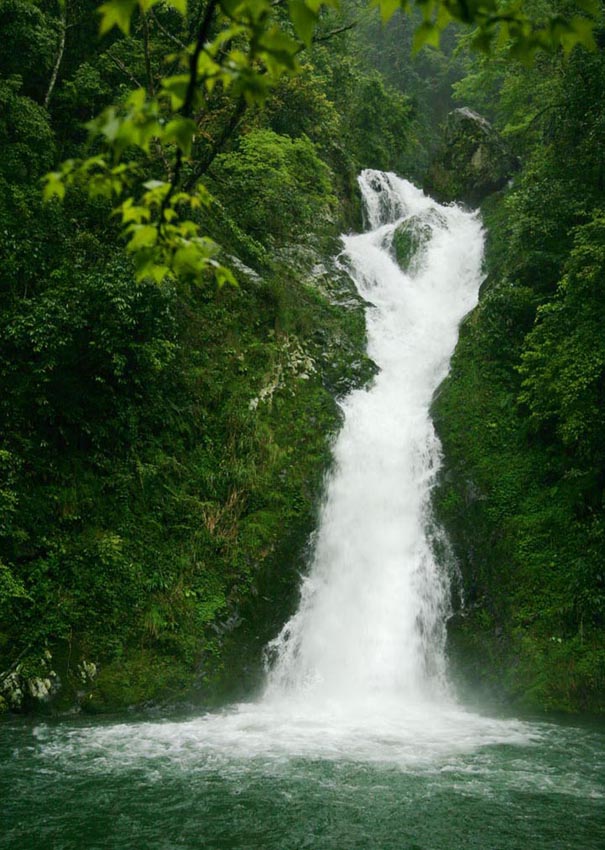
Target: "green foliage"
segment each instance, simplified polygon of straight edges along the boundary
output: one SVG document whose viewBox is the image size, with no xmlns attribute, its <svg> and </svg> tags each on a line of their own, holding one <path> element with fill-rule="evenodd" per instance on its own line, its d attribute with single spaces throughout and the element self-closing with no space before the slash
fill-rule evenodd
<svg viewBox="0 0 605 850">
<path fill-rule="evenodd" d="M 3 616 L 6 616 L 6 611 L 10 609 L 11 604 L 14 600 L 27 598 L 28 595 L 23 585 L 13 574 L 8 566 L 0 561 L 0 610 Z"/>
<path fill-rule="evenodd" d="M 133 705 L 140 705 L 155 700 L 177 698 L 187 686 L 189 677 L 187 668 L 173 659 L 159 658 L 144 649 L 135 652 L 127 659 L 122 659 L 102 670 L 95 684 L 95 690 L 88 697 L 84 705 L 85 709 L 91 713 L 123 710 Z"/>
<path fill-rule="evenodd" d="M 22 81 L 21 77 L 12 77 L 6 80 L 0 80 L 0 145 L 3 151 L 3 155 L 0 161 L 0 176 L 16 182 L 24 182 L 30 177 L 40 176 L 52 164 L 54 155 L 54 137 L 45 110 L 28 97 L 21 95 Z"/>
<path fill-rule="evenodd" d="M 605 347 L 602 330 L 605 319 L 605 295 L 602 284 L 602 273 L 605 266 L 605 218 L 601 212 L 595 212 L 591 222 L 576 229 L 574 243 L 567 265 L 567 273 L 560 283 L 556 297 L 539 308 L 536 326 L 526 338 L 520 371 L 524 378 L 520 400 L 529 406 L 530 420 L 538 429 L 553 427 L 563 447 L 577 449 L 576 455 L 585 461 L 586 469 L 598 477 L 605 474 L 600 467 L 604 452 L 603 436 L 605 432 Z"/>
<path fill-rule="evenodd" d="M 423 247 L 430 238 L 431 235 L 430 228 L 412 217 L 398 226 L 393 235 L 393 239 L 392 246 L 395 257 L 400 267 L 407 272 L 413 260 L 417 262 L 421 259 L 423 251 Z"/>
<path fill-rule="evenodd" d="M 242 137 L 237 151 L 218 156 L 212 178 L 217 182 L 222 202 L 232 217 L 246 231 L 261 242 L 269 238 L 280 240 L 301 238 L 314 223 L 329 222 L 337 201 L 331 192 L 332 187 L 329 169 L 319 158 L 312 143 L 304 136 L 297 139 L 279 135 L 269 130 L 257 130 Z"/>
<path fill-rule="evenodd" d="M 310 49 L 322 9 L 335 5 L 335 0 L 290 0 L 287 20 L 271 0 L 208 0 L 194 26 L 194 42 L 190 46 L 173 35 L 172 41 L 182 46 L 179 52 L 171 51 L 172 72 L 153 80 L 148 23 L 158 0 L 108 0 L 99 7 L 101 36 L 116 30 L 129 37 L 134 16 L 143 20 L 147 86 L 140 85 L 118 105 L 110 106 L 87 125 L 92 139 L 98 139 L 102 151 L 91 158 L 66 161 L 60 169 L 46 176 L 45 198 L 64 197 L 67 188 L 76 184 L 87 186 L 92 198 L 101 194 L 118 205 L 138 206 L 140 221 L 125 228 L 140 280 L 147 276 L 161 283 L 167 276 L 201 281 L 213 269 L 219 283 L 234 282 L 232 274 L 216 260 L 217 246 L 206 238 L 194 215 L 182 220 L 179 207 L 193 207 L 207 201 L 206 192 L 198 182 L 194 155 L 197 131 L 217 91 L 247 106 L 262 105 L 283 76 L 300 72 L 299 54 L 305 47 Z M 413 5 L 423 16 L 414 35 L 413 48 L 418 51 L 424 46 L 439 47 L 440 34 L 452 20 L 477 25 L 473 46 L 488 52 L 497 36 L 501 44 L 510 43 L 510 54 L 529 60 L 538 49 L 571 51 L 578 43 L 594 48 L 592 29 L 595 11 L 590 0 L 583 2 L 585 15 L 567 17 L 539 8 L 536 15 L 528 14 L 518 3 L 502 8 L 496 0 L 478 0 L 469 6 L 454 0 L 418 0 Z M 374 144 L 361 151 L 361 163 L 366 165 L 366 155 L 381 167 L 389 158 L 389 148 L 397 142 L 398 126 L 407 116 L 407 104 L 378 79 L 364 81 L 366 86 L 352 113 L 353 137 L 358 138 L 361 127 L 375 126 Z M 412 5 L 408 0 L 377 0 L 383 20 L 388 21 L 399 7 L 408 12 Z M 164 167 L 163 188 L 151 193 L 145 177 L 159 159 Z M 134 152 L 147 163 L 144 169 L 124 165 L 125 154 Z M 367 103 L 389 98 L 389 110 L 379 110 L 380 125 Z M 187 21 L 187 5 L 181 0 L 167 4 Z M 184 180 L 184 170 L 189 163 L 194 176 Z"/>
<path fill-rule="evenodd" d="M 541 65 L 539 82 L 535 72 L 499 66 L 504 79 L 492 113 L 525 158 L 521 172 L 511 190 L 485 204 L 484 214 L 488 228 L 487 277 L 480 304 L 463 327 L 452 370 L 434 406 L 448 466 L 436 497 L 437 507 L 449 530 L 463 571 L 467 611 L 451 625 L 451 648 L 460 668 L 499 695 L 531 708 L 603 711 L 603 633 L 605 617 L 605 579 L 602 568 L 605 519 L 603 418 L 605 354 L 602 343 L 604 242 L 603 189 L 599 148 L 588 143 L 602 133 L 604 57 L 577 51 L 567 62 L 549 61 Z M 488 68 L 480 61 L 459 90 L 475 97 Z M 526 97 L 530 85 L 536 84 L 542 103 Z M 518 121 L 528 103 L 530 121 Z"/>
<path fill-rule="evenodd" d="M 371 167 L 388 170 L 394 151 L 404 152 L 408 145 L 407 134 L 411 110 L 408 99 L 391 87 L 387 86 L 378 74 L 359 80 L 352 93 L 346 130 L 353 143 L 352 152 L 362 167 Z"/>
<path fill-rule="evenodd" d="M 0 77 L 7 79 L 12 77 L 19 76 L 26 80 L 26 95 L 34 97 L 41 92 L 51 69 L 57 42 L 57 33 L 53 19 L 36 4 L 22 0 L 1 0 L 0 5 L 0 28 L 6 45 L 10 45 L 10 49 L 3 50 L 0 59 Z"/>
<path fill-rule="evenodd" d="M 503 4 L 495 0 L 473 0 L 469 3 L 458 0 L 415 0 L 414 4 L 409 0 L 376 0 L 384 21 L 388 21 L 400 7 L 407 12 L 414 5 L 422 12 L 422 20 L 415 32 L 413 44 L 414 50 L 419 50 L 424 46 L 438 47 L 442 31 L 453 21 L 465 24 L 473 24 L 476 28 L 472 42 L 474 48 L 488 53 L 495 44 L 507 44 L 510 56 L 529 62 L 537 50 L 555 50 L 560 47 L 568 54 L 578 43 L 594 49 L 593 26 L 594 20 L 599 11 L 597 4 L 591 0 L 582 0 L 578 5 L 583 14 L 565 15 L 543 3 L 515 3 Z"/>
<path fill-rule="evenodd" d="M 422 20 L 422 14 L 416 7 L 406 13 L 399 9 L 385 25 L 377 11 L 361 16 L 356 32 L 359 54 L 379 72 L 386 88 L 404 95 L 408 105 L 408 115 L 405 123 L 406 151 L 399 157 L 396 172 L 409 175 L 417 182 L 422 181 L 430 152 L 439 142 L 439 127 L 454 106 L 451 94 L 452 83 L 459 79 L 465 67 L 454 51 L 462 29 L 456 24 L 443 33 L 438 50 L 427 46 L 414 53 L 412 47 L 415 26 Z"/>
<path fill-rule="evenodd" d="M 295 76 L 283 78 L 276 87 L 264 110 L 263 119 L 273 131 L 283 136 L 288 135 L 296 138 L 305 135 L 321 150 L 325 152 L 329 151 L 331 145 L 337 144 L 340 140 L 342 116 L 327 88 L 325 75 L 318 73 L 316 54 L 314 64 L 307 63 L 301 67 L 301 72 Z"/>
<path fill-rule="evenodd" d="M 198 125 L 216 89 L 252 105 L 264 102 L 270 89 L 285 75 L 297 72 L 300 43 L 288 33 L 268 0 L 242 0 L 235 2 L 209 0 L 203 11 L 194 46 L 172 56 L 172 63 L 180 72 L 161 77 L 156 86 L 149 73 L 151 58 L 146 42 L 147 88 L 141 86 L 129 94 L 120 106 L 110 106 L 87 125 L 92 139 L 100 141 L 101 152 L 87 159 L 69 160 L 46 178 L 45 199 L 64 198 L 67 187 L 85 185 L 91 197 L 102 196 L 118 202 L 118 212 L 122 212 L 129 249 L 134 256 L 138 279 L 149 277 L 160 283 L 168 276 L 202 282 L 208 270 L 214 271 L 218 283 L 235 282 L 232 273 L 216 260 L 217 246 L 203 235 L 195 216 L 182 220 L 181 208 L 196 208 L 210 201 L 204 188 L 198 183 L 193 193 L 181 184 L 184 163 L 191 162 Z M 116 28 L 128 37 L 132 18 L 136 11 L 146 20 L 156 3 L 131 0 L 109 0 L 99 8 L 101 36 Z M 290 16 L 296 33 L 310 45 L 309 20 L 316 21 L 325 0 L 291 3 Z M 133 165 L 125 155 L 137 149 L 148 162 L 147 169 L 159 158 L 168 172 L 165 180 L 145 180 L 147 171 Z M 185 17 L 186 4 L 173 2 L 169 4 Z M 124 204 L 130 215 L 124 218 Z M 137 209 L 137 219 L 130 218 Z M 214 37 L 208 40 L 214 27 Z"/>
</svg>

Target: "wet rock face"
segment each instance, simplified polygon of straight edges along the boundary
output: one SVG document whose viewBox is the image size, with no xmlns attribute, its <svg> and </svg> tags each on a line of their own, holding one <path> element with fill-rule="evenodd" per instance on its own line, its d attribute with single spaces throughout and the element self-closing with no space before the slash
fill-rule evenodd
<svg viewBox="0 0 605 850">
<path fill-rule="evenodd" d="M 50 703 L 59 691 L 61 686 L 61 680 L 57 673 L 53 670 L 47 658 L 40 658 L 37 665 L 42 675 L 30 675 L 21 665 L 17 665 L 12 671 L 4 674 L 0 677 L 0 713 L 9 710 L 18 712 Z"/>
<path fill-rule="evenodd" d="M 4 672 L 0 670 L 0 714 L 9 711 L 20 713 L 30 712 L 54 713 L 58 710 L 77 710 L 88 696 L 97 676 L 98 670 L 94 662 L 83 659 L 71 669 L 63 664 L 60 675 L 55 668 L 53 656 L 48 649 L 39 655 L 33 654 Z"/>
<path fill-rule="evenodd" d="M 442 145 L 431 161 L 424 183 L 424 190 L 441 202 L 459 201 L 475 207 L 491 193 L 504 187 L 518 167 L 518 162 L 511 154 L 505 141 L 486 119 L 466 107 L 450 112 L 446 121 Z"/>
<path fill-rule="evenodd" d="M 23 703 L 25 694 L 24 684 L 18 672 L 13 672 L 6 676 L 2 683 L 2 690 L 3 708 L 21 709 Z"/>
<path fill-rule="evenodd" d="M 400 268 L 405 272 L 413 271 L 422 265 L 425 249 L 431 238 L 433 231 L 432 224 L 443 224 L 444 220 L 438 211 L 427 214 L 421 215 L 413 215 L 403 220 L 395 229 L 392 239 L 392 253 Z"/>
</svg>

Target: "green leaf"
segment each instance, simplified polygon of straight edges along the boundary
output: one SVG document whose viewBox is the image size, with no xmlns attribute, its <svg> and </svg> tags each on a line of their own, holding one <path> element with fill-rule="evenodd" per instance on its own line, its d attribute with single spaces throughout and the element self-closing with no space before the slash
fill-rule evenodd
<svg viewBox="0 0 605 850">
<path fill-rule="evenodd" d="M 438 49 L 440 41 L 440 35 L 439 30 L 435 24 L 428 22 L 423 22 L 417 29 L 414 35 L 412 47 L 413 53 L 416 53 L 425 45 L 431 46 Z"/>
<path fill-rule="evenodd" d="M 423 19 L 426 23 L 430 23 L 432 20 L 434 7 L 435 5 L 435 0 L 417 0 L 417 3 L 420 7 L 422 11 Z"/>
<path fill-rule="evenodd" d="M 100 117 L 97 125 L 97 129 L 109 142 L 113 142 L 118 136 L 123 124 L 123 119 L 117 116 L 115 109 L 111 108 L 103 113 Z"/>
<path fill-rule="evenodd" d="M 149 277 L 159 285 L 170 273 L 170 268 L 164 263 L 158 260 L 158 253 L 157 249 L 152 248 L 150 249 L 143 249 L 135 253 L 134 257 L 135 273 L 137 283 Z"/>
<path fill-rule="evenodd" d="M 171 108 L 176 111 L 181 108 L 184 103 L 190 79 L 188 74 L 182 74 L 164 78 L 162 82 L 162 91 L 170 96 L 171 104 Z"/>
<path fill-rule="evenodd" d="M 192 119 L 180 117 L 169 122 L 164 131 L 164 140 L 167 142 L 174 142 L 186 156 L 190 156 L 193 139 L 197 129 L 195 122 Z"/>
<path fill-rule="evenodd" d="M 239 35 L 248 33 L 245 26 L 238 24 L 231 24 L 231 25 L 220 31 L 209 45 L 207 45 L 206 55 L 210 52 L 212 56 L 216 56 L 220 49 L 228 42 L 230 42 Z M 201 53 L 200 59 L 205 54 Z"/>
<path fill-rule="evenodd" d="M 595 17 L 598 15 L 600 6 L 598 0 L 576 0 L 577 6 L 585 12 Z"/>
<path fill-rule="evenodd" d="M 155 246 L 158 238 L 158 232 L 156 226 L 147 224 L 135 224 L 128 227 L 128 232 L 133 234 L 127 245 L 127 250 L 131 252 L 135 252 L 141 249 Z"/>
<path fill-rule="evenodd" d="M 57 196 L 58 200 L 63 200 L 66 190 L 62 177 L 61 172 L 52 172 L 45 175 L 43 179 L 45 183 L 43 190 L 43 198 L 46 202 Z"/>
<path fill-rule="evenodd" d="M 569 23 L 569 31 L 561 36 L 561 41 L 564 51 L 568 54 L 577 44 L 581 44 L 589 50 L 596 50 L 596 43 L 594 37 L 594 26 L 592 22 L 585 18 L 579 17 L 573 17 Z"/>
<path fill-rule="evenodd" d="M 289 14 L 296 33 L 308 48 L 310 47 L 312 40 L 315 27 L 318 17 L 318 13 L 310 9 L 304 0 L 290 0 L 289 5 Z"/>
<path fill-rule="evenodd" d="M 110 176 L 104 173 L 100 174 L 96 173 L 92 173 L 87 176 L 87 188 L 89 197 L 94 198 L 100 197 L 110 199 L 113 195 L 116 188 Z"/>
<path fill-rule="evenodd" d="M 453 19 L 451 14 L 447 7 L 444 4 L 440 5 L 437 13 L 436 24 L 439 30 L 443 31 Z"/>
<path fill-rule="evenodd" d="M 118 27 L 125 35 L 129 34 L 131 18 L 138 4 L 136 0 L 110 0 L 99 7 L 98 12 L 101 17 L 100 30 L 100 34 L 103 35 L 110 31 L 114 26 Z"/>
<path fill-rule="evenodd" d="M 241 65 L 230 69 L 224 83 L 227 84 L 227 79 L 231 82 L 234 88 L 235 94 L 244 96 L 248 104 L 252 105 L 258 103 L 262 104 L 265 100 L 268 94 L 271 82 L 267 79 L 267 75 L 258 72 L 246 65 Z M 246 63 L 248 58 L 243 56 Z"/>
<path fill-rule="evenodd" d="M 121 212 L 123 225 L 124 224 L 136 223 L 137 224 L 147 220 L 148 221 L 150 217 L 150 210 L 146 207 L 135 205 L 132 198 L 128 198 L 116 212 Z"/>
<path fill-rule="evenodd" d="M 126 105 L 130 107 L 134 110 L 140 110 L 144 108 L 147 97 L 147 93 L 144 87 L 139 87 L 131 92 L 126 99 Z"/>
<path fill-rule="evenodd" d="M 271 3 L 267 0 L 243 0 L 241 11 L 254 23 L 260 23 L 266 20 L 267 15 L 271 12 Z"/>
<path fill-rule="evenodd" d="M 195 196 L 192 197 L 192 200 L 194 200 L 204 207 L 208 207 L 213 202 L 213 198 L 206 186 L 202 183 L 198 183 L 195 188 Z"/>
<path fill-rule="evenodd" d="M 199 78 L 205 80 L 207 88 L 209 81 L 214 82 L 219 74 L 221 69 L 220 65 L 210 56 L 206 52 L 202 52 L 199 56 L 197 66 Z"/>
<path fill-rule="evenodd" d="M 384 24 L 389 21 L 395 13 L 403 4 L 398 0 L 376 0 L 375 4 L 379 7 L 381 18 Z"/>
<path fill-rule="evenodd" d="M 196 275 L 200 273 L 207 264 L 207 257 L 201 255 L 196 246 L 188 243 L 177 249 L 174 255 L 173 262 L 174 271 L 178 275 Z"/>
<path fill-rule="evenodd" d="M 215 270 L 215 278 L 219 289 L 226 284 L 228 284 L 234 287 L 238 288 L 238 283 L 234 275 L 230 269 L 224 266 L 218 266 Z"/>
<path fill-rule="evenodd" d="M 143 183 L 144 188 L 150 191 L 167 188 L 171 185 L 165 181 L 155 180 L 157 179 L 152 179 Z"/>
<path fill-rule="evenodd" d="M 227 17 L 232 18 L 236 17 L 239 12 L 244 4 L 244 0 L 220 0 L 220 4 L 221 8 Z"/>
<path fill-rule="evenodd" d="M 299 45 L 289 36 L 277 27 L 273 27 L 272 29 L 264 33 L 259 41 L 259 46 L 264 53 L 268 54 L 273 59 L 272 68 L 275 72 L 279 72 L 281 67 L 294 70 L 296 66 L 296 56 L 299 50 Z"/>
<path fill-rule="evenodd" d="M 165 265 L 155 263 L 151 264 L 147 274 L 153 279 L 156 284 L 162 283 L 165 278 L 169 276 L 170 272 L 170 268 Z"/>
</svg>

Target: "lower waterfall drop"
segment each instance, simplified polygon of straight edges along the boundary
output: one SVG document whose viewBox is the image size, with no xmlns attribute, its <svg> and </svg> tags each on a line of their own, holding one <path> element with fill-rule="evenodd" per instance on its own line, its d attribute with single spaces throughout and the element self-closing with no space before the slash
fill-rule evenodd
<svg viewBox="0 0 605 850">
<path fill-rule="evenodd" d="M 477 215 L 454 206 L 442 207 L 408 182 L 390 174 L 366 169 L 359 178 L 368 232 L 344 237 L 343 260 L 361 296 L 368 302 L 367 317 L 368 353 L 380 370 L 370 387 L 352 392 L 343 402 L 344 423 L 334 448 L 334 468 L 328 481 L 311 568 L 303 583 L 299 608 L 268 649 L 273 658 L 264 699 L 355 704 L 367 702 L 415 704 L 447 698 L 444 655 L 445 625 L 449 602 L 448 579 L 436 565 L 428 535 L 429 495 L 440 461 L 440 446 L 428 413 L 433 394 L 446 375 L 461 321 L 478 301 L 484 236 Z M 394 256 L 397 233 L 411 257 L 404 272 Z"/>
</svg>

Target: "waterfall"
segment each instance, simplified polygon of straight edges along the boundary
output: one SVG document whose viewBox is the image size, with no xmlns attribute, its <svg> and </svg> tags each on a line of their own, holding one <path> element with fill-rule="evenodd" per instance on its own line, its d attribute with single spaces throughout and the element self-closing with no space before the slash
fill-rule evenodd
<svg viewBox="0 0 605 850">
<path fill-rule="evenodd" d="M 481 276 L 482 230 L 476 214 L 438 205 L 411 184 L 390 174 L 367 170 L 359 177 L 368 232 L 344 237 L 341 260 L 367 304 L 368 352 L 380 369 L 370 387 L 354 391 L 342 402 L 344 423 L 334 448 L 333 470 L 328 481 L 310 570 L 302 585 L 299 608 L 268 648 L 271 663 L 263 696 L 256 700 L 237 704 L 187 720 L 122 723 L 70 729 L 44 743 L 42 752 L 56 765 L 57 759 L 90 758 L 93 764 L 128 766 L 152 759 L 177 764 L 180 769 L 234 771 L 239 778 L 245 768 L 271 772 L 292 758 L 391 764 L 405 771 L 421 771 L 436 764 L 452 764 L 460 754 L 498 744 L 526 745 L 536 738 L 536 732 L 524 723 L 489 718 L 466 710 L 447 692 L 444 645 L 449 593 L 448 578 L 435 562 L 428 531 L 430 491 L 440 464 L 440 447 L 429 416 L 432 394 L 446 375 L 461 319 L 476 303 Z M 395 260 L 396 242 L 409 260 L 399 265 Z"/>
<path fill-rule="evenodd" d="M 328 481 L 311 568 L 302 585 L 300 607 L 268 649 L 272 659 L 265 699 L 285 697 L 353 702 L 371 697 L 412 703 L 447 695 L 444 647 L 449 598 L 448 578 L 436 563 L 428 535 L 429 496 L 440 462 L 440 446 L 428 412 L 433 394 L 446 375 L 462 318 L 476 304 L 481 277 L 483 237 L 478 217 L 455 206 L 440 206 L 407 181 L 393 175 L 366 169 L 359 178 L 368 232 L 344 237 L 342 260 L 365 302 L 369 355 L 381 370 L 370 387 L 353 391 L 343 402 L 344 423 L 334 448 L 334 468 Z M 415 250 L 404 272 L 395 259 L 394 240 L 396 234 Z"/>
</svg>

